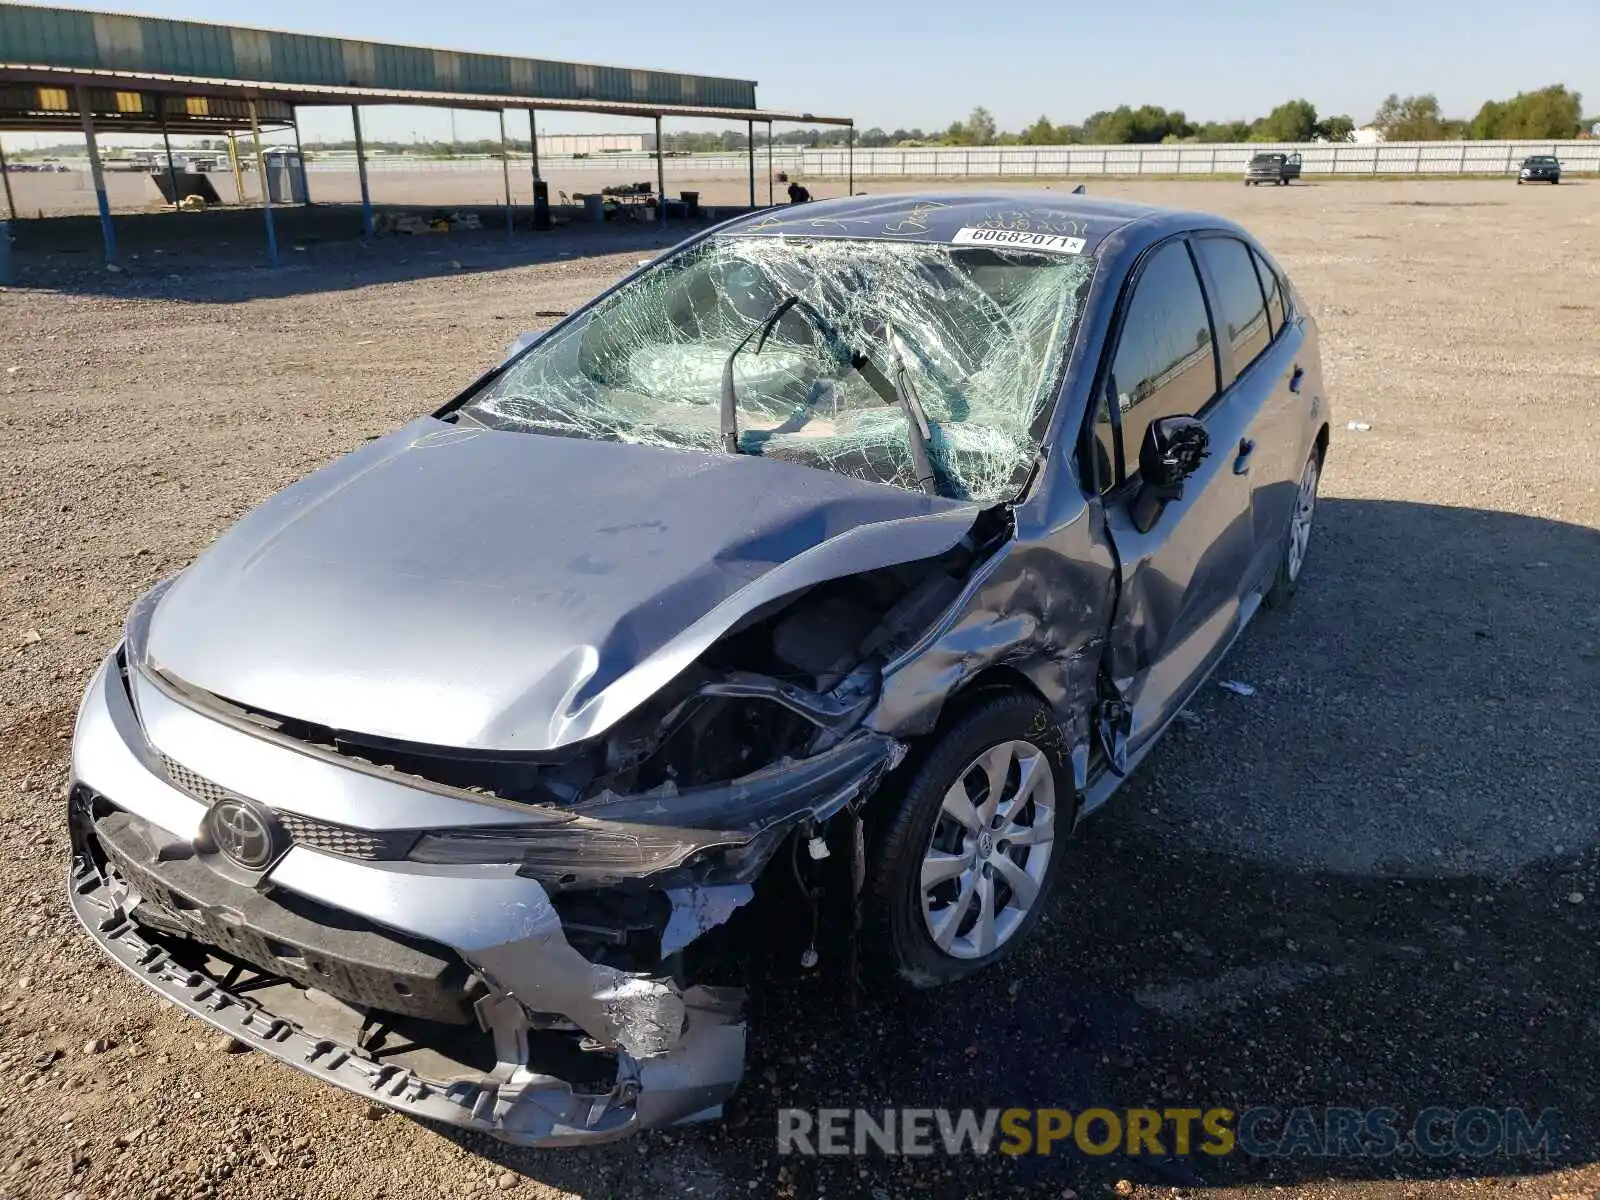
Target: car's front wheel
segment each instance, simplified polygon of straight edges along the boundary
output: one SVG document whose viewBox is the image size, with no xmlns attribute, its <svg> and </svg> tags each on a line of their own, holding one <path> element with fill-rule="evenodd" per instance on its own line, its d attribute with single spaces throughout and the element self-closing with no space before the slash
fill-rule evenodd
<svg viewBox="0 0 1600 1200">
<path fill-rule="evenodd" d="M 1041 918 L 1060 865 L 1062 845 L 1070 833 L 1076 813 L 1073 776 L 1063 736 L 1050 708 L 1029 694 L 1007 691 L 983 697 L 945 723 L 934 735 L 899 794 L 882 797 L 894 805 L 873 835 L 868 885 L 871 916 L 867 924 L 870 959 L 918 987 L 930 987 L 960 979 L 996 961 L 1022 941 Z"/>
<path fill-rule="evenodd" d="M 1270 608 L 1282 610 L 1287 607 L 1297 590 L 1309 547 L 1315 515 L 1320 477 L 1321 455 L 1314 451 L 1307 462 L 1302 475 L 1277 573 L 1264 599 Z"/>
</svg>

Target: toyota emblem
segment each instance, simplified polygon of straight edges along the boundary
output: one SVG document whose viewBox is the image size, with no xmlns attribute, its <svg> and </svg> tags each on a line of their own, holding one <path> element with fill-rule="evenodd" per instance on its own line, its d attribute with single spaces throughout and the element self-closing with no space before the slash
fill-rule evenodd
<svg viewBox="0 0 1600 1200">
<path fill-rule="evenodd" d="M 208 833 L 217 850 L 230 861 L 248 870 L 262 870 L 275 859 L 281 847 L 281 837 L 277 823 L 268 812 L 243 799 L 229 798 L 216 803 L 207 816 Z"/>
</svg>

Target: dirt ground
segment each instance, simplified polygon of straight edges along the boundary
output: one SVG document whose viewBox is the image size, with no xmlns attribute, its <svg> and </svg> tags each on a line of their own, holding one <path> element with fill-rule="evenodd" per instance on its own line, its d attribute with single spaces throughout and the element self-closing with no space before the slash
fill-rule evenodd
<svg viewBox="0 0 1600 1200">
<path fill-rule="evenodd" d="M 62 898 L 67 851 L 61 796 L 70 726 L 79 693 L 139 591 L 189 560 L 245 510 L 309 470 L 447 399 L 513 338 L 591 295 L 660 241 L 652 229 L 309 245 L 276 270 L 214 257 L 191 241 L 147 249 L 113 276 L 84 255 L 21 256 L 22 284 L 0 293 L 0 1197 L 56 1198 L 445 1196 L 960 1197 L 991 1193 L 1046 1196 L 1593 1197 L 1600 1191 L 1600 836 L 1600 606 L 1600 184 L 1430 183 L 1251 188 L 1218 184 L 1108 184 L 1093 191 L 1223 212 L 1245 223 L 1281 258 L 1318 317 L 1336 420 L 1311 557 L 1295 609 L 1255 623 L 1220 674 L 1255 686 L 1248 698 L 1209 685 L 1104 814 L 1082 831 L 1047 927 L 1003 967 L 965 986 L 909 996 L 869 990 L 853 1008 L 822 975 L 778 967 L 754 983 L 748 1080 L 729 1120 L 585 1152 L 535 1153 L 459 1136 L 380 1111 L 257 1054 L 220 1054 L 207 1027 L 160 1004 L 81 936 Z M 1508 1157 L 1157 1160 L 1094 1157 L 780 1160 L 774 1151 L 777 1107 L 1139 1106 L 1390 1106 L 1410 1119 L 1426 1106 L 1560 1109 L 1565 1135 L 1554 1162 Z"/>
</svg>

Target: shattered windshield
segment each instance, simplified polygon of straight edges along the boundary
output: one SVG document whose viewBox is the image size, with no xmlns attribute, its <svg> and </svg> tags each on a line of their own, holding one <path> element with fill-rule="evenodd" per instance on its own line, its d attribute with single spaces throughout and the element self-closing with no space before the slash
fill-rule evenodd
<svg viewBox="0 0 1600 1200">
<path fill-rule="evenodd" d="M 908 381 L 928 425 L 928 448 L 939 495 L 990 503 L 1016 495 L 1030 466 L 1095 263 L 1088 257 L 916 243 L 730 236 L 711 239 L 670 258 L 539 343 L 463 406 L 464 414 L 493 428 L 717 452 L 723 445 L 719 421 L 724 368 L 743 338 L 756 333 L 734 357 L 738 450 L 917 491 L 908 415 L 892 380 Z M 786 301 L 793 300 L 762 340 L 759 330 Z"/>
</svg>

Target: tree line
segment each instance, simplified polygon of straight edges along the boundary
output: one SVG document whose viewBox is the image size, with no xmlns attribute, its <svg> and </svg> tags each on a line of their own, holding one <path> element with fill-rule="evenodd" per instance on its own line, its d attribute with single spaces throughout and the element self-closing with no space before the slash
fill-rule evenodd
<svg viewBox="0 0 1600 1200">
<path fill-rule="evenodd" d="M 1434 94 L 1403 97 L 1391 93 L 1380 106 L 1373 122 L 1389 140 L 1402 141 L 1528 139 L 1566 139 L 1575 137 L 1595 122 L 1582 117 L 1581 95 L 1557 84 L 1533 92 L 1519 93 L 1509 101 L 1485 101 L 1475 116 L 1465 120 L 1445 117 Z"/>
<path fill-rule="evenodd" d="M 1255 120 L 1193 122 L 1183 112 L 1152 105 L 1128 106 L 1093 113 L 1080 124 L 1057 124 L 1045 115 L 1019 131 L 1001 131 L 989 109 L 976 106 L 968 117 L 941 130 L 873 127 L 856 132 L 856 144 L 864 147 L 1117 145 L 1124 144 L 1351 141 L 1357 124 L 1348 114 L 1321 115 L 1311 101 L 1293 98 Z M 1370 123 L 1389 141 L 1527 139 L 1571 139 L 1600 119 L 1582 117 L 1581 95 L 1559 84 L 1498 101 L 1486 101 L 1472 119 L 1445 118 L 1435 95 L 1388 96 Z M 749 145 L 745 134 L 731 131 L 721 134 L 674 134 L 665 138 L 667 149 L 700 152 L 744 150 Z M 772 139 L 777 146 L 843 147 L 849 135 L 845 129 L 802 129 L 779 133 Z M 755 144 L 764 146 L 766 138 L 758 132 Z"/>
</svg>

